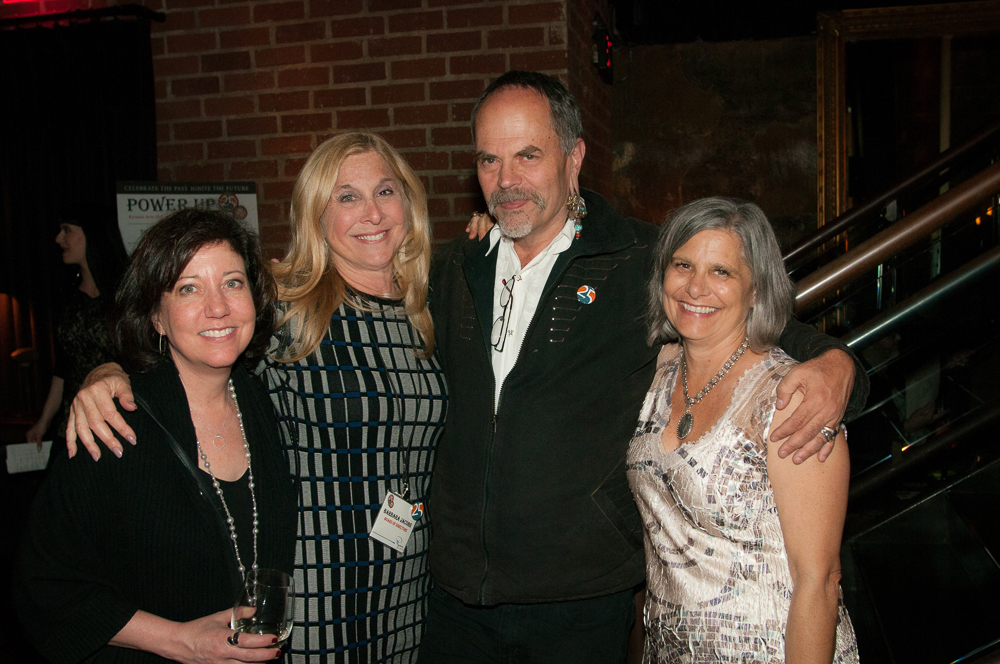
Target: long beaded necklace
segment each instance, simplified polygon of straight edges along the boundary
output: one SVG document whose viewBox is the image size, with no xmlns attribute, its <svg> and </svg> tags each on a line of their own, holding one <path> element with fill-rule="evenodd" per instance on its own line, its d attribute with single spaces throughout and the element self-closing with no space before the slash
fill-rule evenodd
<svg viewBox="0 0 1000 664">
<path fill-rule="evenodd" d="M 700 402 L 711 390 L 729 371 L 739 359 L 748 347 L 748 339 L 746 335 L 741 345 L 726 362 L 722 368 L 701 390 L 693 399 L 688 396 L 687 370 L 686 356 L 682 354 L 681 362 L 682 368 L 682 385 L 685 404 L 685 413 L 680 419 L 677 426 L 677 439 L 682 440 L 688 436 L 693 428 L 693 416 L 690 409 L 694 405 Z"/>
<path fill-rule="evenodd" d="M 258 569 L 257 558 L 258 515 L 255 493 L 250 451 L 233 383 L 231 378 L 227 386 L 234 404 L 241 434 L 248 466 L 248 476 L 249 486 L 252 502 L 253 528 L 253 557 L 252 569 L 255 573 Z M 235 523 L 224 497 L 220 484 L 211 469 L 209 461 L 201 446 L 201 441 L 196 441 L 197 448 L 204 467 L 211 477 L 213 485 L 225 511 L 231 540 L 233 544 L 241 578 L 245 579 L 245 569 L 239 553 Z"/>
</svg>

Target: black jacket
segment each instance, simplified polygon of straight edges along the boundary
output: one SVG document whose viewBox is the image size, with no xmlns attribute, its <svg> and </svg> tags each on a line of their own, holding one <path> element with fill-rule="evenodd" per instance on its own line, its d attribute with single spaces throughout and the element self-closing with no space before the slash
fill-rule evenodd
<svg viewBox="0 0 1000 664">
<path fill-rule="evenodd" d="M 578 240 L 560 254 L 549 277 L 516 362 L 505 381 L 495 417 L 493 412 L 494 384 L 490 340 L 496 251 L 486 255 L 490 242 L 460 238 L 445 246 L 435 259 L 431 296 L 438 350 L 449 382 L 450 399 L 446 429 L 439 445 L 428 508 L 435 521 L 429 560 L 435 582 L 462 601 L 475 605 L 561 601 L 609 594 L 636 586 L 644 580 L 643 531 L 625 475 L 626 450 L 634 432 L 641 403 L 652 380 L 658 348 L 646 347 L 646 287 L 658 228 L 633 218 L 622 218 L 600 194 L 583 191 L 589 212 Z M 796 322 L 788 353 L 807 346 L 814 356 L 840 343 Z M 585 285 L 596 292 L 592 304 L 585 304 L 576 294 Z M 867 382 L 861 373 L 861 403 L 867 393 Z"/>
<path fill-rule="evenodd" d="M 96 464 L 87 454 L 57 461 L 34 506 L 15 581 L 15 601 L 26 631 L 36 648 L 50 661 L 141 662 L 165 661 L 153 654 L 105 645 L 140 609 L 171 620 L 188 621 L 231 607 L 241 584 L 231 541 L 218 498 L 207 474 L 197 469 L 195 433 L 183 388 L 173 364 L 165 364 L 131 379 L 139 410 L 122 414 L 136 433 L 137 445 L 124 444 L 121 460 L 106 451 Z M 263 389 L 241 368 L 236 368 L 233 379 L 251 452 L 259 517 L 258 565 L 292 572 L 296 529 L 296 493 L 278 437 L 272 405 Z M 241 555 L 248 570 L 252 563 L 252 544 L 240 535 Z M 169 445 L 170 436 L 178 443 L 190 465 L 181 461 Z"/>
</svg>

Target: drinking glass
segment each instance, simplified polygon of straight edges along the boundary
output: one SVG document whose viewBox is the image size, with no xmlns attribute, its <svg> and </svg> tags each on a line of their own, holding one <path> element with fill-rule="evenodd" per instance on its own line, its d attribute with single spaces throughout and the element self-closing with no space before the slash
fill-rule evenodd
<svg viewBox="0 0 1000 664">
<path fill-rule="evenodd" d="M 282 571 L 271 569 L 260 569 L 247 572 L 245 583 L 235 603 L 232 614 L 231 627 L 238 633 L 266 634 L 276 636 L 280 645 L 288 638 L 292 627 L 294 603 L 294 586 L 292 578 Z"/>
</svg>

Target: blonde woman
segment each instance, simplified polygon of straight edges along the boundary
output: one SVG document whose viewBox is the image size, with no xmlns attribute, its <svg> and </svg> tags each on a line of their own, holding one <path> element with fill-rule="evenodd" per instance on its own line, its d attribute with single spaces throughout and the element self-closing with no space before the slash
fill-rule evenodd
<svg viewBox="0 0 1000 664">
<path fill-rule="evenodd" d="M 429 585 L 427 561 L 430 522 L 423 511 L 436 445 L 444 422 L 447 397 L 445 382 L 434 349 L 433 324 L 427 308 L 427 278 L 430 262 L 430 233 L 424 188 L 408 164 L 378 135 L 350 132 L 331 138 L 316 149 L 303 168 L 294 187 L 291 211 L 292 239 L 288 256 L 272 270 L 278 282 L 281 311 L 268 356 L 261 366 L 280 424 L 292 472 L 301 487 L 295 586 L 300 595 L 291 644 L 292 661 L 327 662 L 352 661 L 415 662 Z M 92 387 L 78 399 L 77 418 L 102 433 L 98 405 L 111 389 L 130 400 L 118 378 Z M 384 508 L 397 513 L 406 504 L 412 531 L 387 545 L 371 534 Z M 80 432 L 83 443 L 94 453 L 89 432 Z M 125 427 L 119 430 L 126 439 L 133 433 Z"/>
</svg>

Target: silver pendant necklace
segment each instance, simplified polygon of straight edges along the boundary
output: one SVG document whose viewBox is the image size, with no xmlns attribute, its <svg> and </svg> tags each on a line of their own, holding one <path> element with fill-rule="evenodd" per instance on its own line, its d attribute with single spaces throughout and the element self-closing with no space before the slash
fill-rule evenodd
<svg viewBox="0 0 1000 664">
<path fill-rule="evenodd" d="M 244 444 L 244 450 L 248 465 L 248 478 L 252 504 L 253 530 L 253 557 L 252 570 L 256 572 L 258 568 L 257 559 L 258 516 L 257 505 L 254 490 L 255 485 L 252 472 L 251 455 L 232 379 L 230 379 L 228 385 L 229 391 L 235 407 L 240 430 Z M 220 484 L 212 471 L 206 455 L 202 449 L 200 441 L 196 441 L 197 448 L 204 467 L 211 477 L 213 485 L 225 511 L 231 540 L 233 544 L 241 579 L 245 579 L 245 569 L 239 553 L 235 523 L 224 497 Z"/>
<path fill-rule="evenodd" d="M 230 412 L 227 400 L 226 405 L 226 410 L 223 422 L 218 434 L 214 434 L 212 441 L 213 447 L 218 450 L 224 450 L 226 445 L 226 440 L 223 435 L 227 425 Z M 206 426 L 206 428 L 210 434 L 212 433 L 211 429 Z M 221 440 L 221 447 L 217 442 Z M 203 424 L 206 423 L 202 419 Z"/>
<path fill-rule="evenodd" d="M 682 372 L 682 386 L 685 403 L 685 413 L 680 419 L 677 426 L 677 438 L 682 441 L 689 435 L 693 428 L 693 416 L 690 409 L 694 405 L 700 402 L 729 371 L 739 359 L 748 347 L 748 338 L 746 335 L 741 345 L 726 362 L 722 368 L 701 390 L 693 399 L 688 396 L 688 390 L 686 357 L 683 353 L 681 358 Z"/>
</svg>

